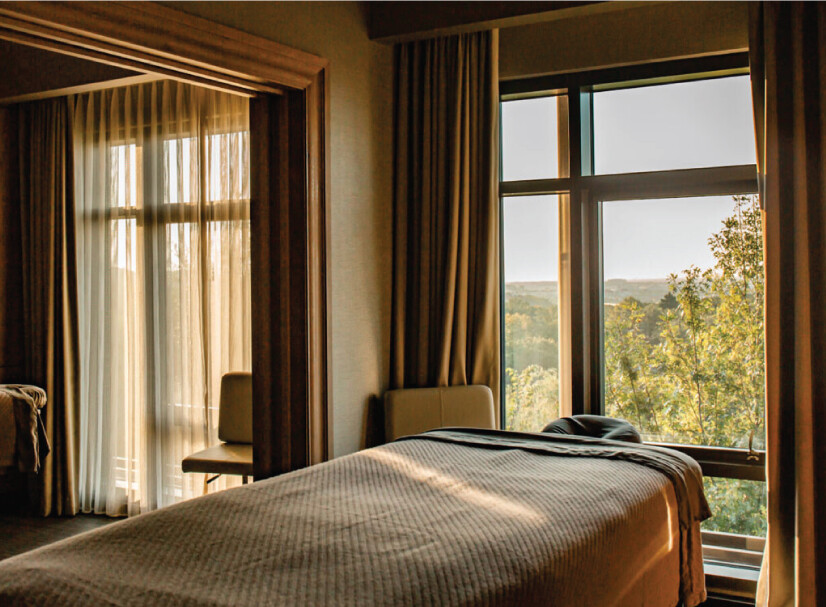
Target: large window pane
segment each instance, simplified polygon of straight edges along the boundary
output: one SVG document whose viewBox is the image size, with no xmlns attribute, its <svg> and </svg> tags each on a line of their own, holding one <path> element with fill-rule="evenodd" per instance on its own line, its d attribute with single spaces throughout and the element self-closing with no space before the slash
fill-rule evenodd
<svg viewBox="0 0 826 607">
<path fill-rule="evenodd" d="M 749 76 L 731 77 L 598 92 L 593 93 L 594 147 L 595 170 L 597 174 L 607 174 L 749 164 L 755 163 L 754 129 Z"/>
<path fill-rule="evenodd" d="M 502 102 L 501 106 L 502 118 L 502 177 L 503 181 L 554 178 L 567 176 L 567 143 L 565 138 L 567 113 L 567 98 L 552 96 Z"/>
<path fill-rule="evenodd" d="M 761 217 L 755 196 L 611 202 L 603 205 L 605 407 L 608 414 L 627 419 L 640 429 L 646 440 L 743 448 L 764 446 L 764 390 L 763 285 Z"/>
<path fill-rule="evenodd" d="M 248 174 L 242 171 L 223 172 L 220 168 L 230 166 L 245 166 L 249 164 L 249 131 L 235 131 L 198 138 L 185 138 L 164 140 L 164 153 L 167 179 L 169 186 L 167 204 L 192 203 L 198 201 L 203 185 L 200 181 L 201 163 L 199 145 L 206 145 L 205 154 L 208 165 L 207 171 L 208 179 L 208 202 L 234 202 L 250 199 Z"/>
<path fill-rule="evenodd" d="M 164 192 L 168 198 L 165 202 L 172 204 L 191 203 L 197 201 L 199 197 L 198 192 L 200 187 L 199 172 L 199 162 L 198 139 L 192 137 L 188 138 L 172 139 L 164 141 L 164 153 L 166 165 L 168 189 Z"/>
<path fill-rule="evenodd" d="M 520 431 L 539 431 L 545 424 L 559 416 L 559 321 L 558 288 L 559 259 L 558 196 L 531 196 L 507 198 L 503 201 L 505 310 L 505 353 L 506 429 Z"/>
<path fill-rule="evenodd" d="M 115 208 L 134 208 L 139 206 L 138 189 L 138 184 L 141 178 L 140 172 L 141 164 L 139 157 L 140 150 L 136 144 L 114 145 L 108 148 L 109 153 L 111 197 Z"/>
</svg>

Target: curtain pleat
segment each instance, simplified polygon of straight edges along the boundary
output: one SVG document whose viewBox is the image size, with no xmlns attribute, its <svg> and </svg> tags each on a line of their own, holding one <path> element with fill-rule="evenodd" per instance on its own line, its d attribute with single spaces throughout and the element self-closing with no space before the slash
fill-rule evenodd
<svg viewBox="0 0 826 607">
<path fill-rule="evenodd" d="M 73 177 L 68 110 L 65 98 L 21 105 L 19 110 L 20 186 L 24 279 L 25 341 L 24 345 L 27 382 L 43 387 L 47 393 L 44 424 L 51 449 L 38 478 L 40 509 L 42 515 L 74 515 L 78 509 L 77 479 L 78 419 L 78 352 L 75 250 L 74 244 Z"/>
<path fill-rule="evenodd" d="M 826 605 L 826 466 L 826 445 L 821 435 L 826 425 L 826 237 L 826 35 L 826 6 L 821 3 L 772 3 L 753 5 L 751 24 L 751 62 L 765 217 L 766 321 L 768 543 L 757 604 L 779 605 Z"/>
<path fill-rule="evenodd" d="M 391 341 L 391 388 L 480 384 L 488 385 L 499 401 L 499 226 L 497 189 L 498 183 L 498 32 L 491 31 L 397 45 L 395 52 L 396 71 L 395 98 L 393 301 Z"/>
<path fill-rule="evenodd" d="M 71 99 L 76 165 L 76 208 L 81 364 L 81 436 L 79 492 L 81 510 L 112 515 L 137 514 L 201 494 L 204 475 L 181 473 L 182 458 L 217 442 L 218 400 L 221 374 L 251 369 L 249 210 L 249 100 L 168 80 L 79 95 Z M 235 484 L 237 479 L 222 478 L 216 485 Z"/>
</svg>

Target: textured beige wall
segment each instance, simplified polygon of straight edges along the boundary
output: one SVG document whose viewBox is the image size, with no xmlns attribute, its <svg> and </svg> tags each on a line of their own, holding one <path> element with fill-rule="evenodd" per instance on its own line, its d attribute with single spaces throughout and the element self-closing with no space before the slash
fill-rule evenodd
<svg viewBox="0 0 826 607">
<path fill-rule="evenodd" d="M 334 456 L 356 451 L 361 445 L 367 397 L 384 391 L 388 376 L 392 233 L 391 226 L 392 170 L 392 48 L 369 41 L 362 3 L 348 2 L 163 2 L 168 6 L 324 57 L 330 61 L 330 132 L 331 190 L 328 194 L 331 214 L 332 324 L 332 389 Z"/>
<path fill-rule="evenodd" d="M 748 45 L 748 2 L 653 2 L 645 6 L 634 6 L 621 10 L 509 28 L 500 30 L 500 75 L 502 79 L 621 65 L 747 49 Z"/>
</svg>

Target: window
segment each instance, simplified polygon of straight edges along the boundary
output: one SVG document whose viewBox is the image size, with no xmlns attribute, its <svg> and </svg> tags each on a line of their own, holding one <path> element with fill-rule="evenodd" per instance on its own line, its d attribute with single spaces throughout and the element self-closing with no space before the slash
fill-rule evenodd
<svg viewBox="0 0 826 607">
<path fill-rule="evenodd" d="M 554 195 L 507 198 L 502 203 L 502 220 L 505 233 L 519 236 L 505 239 L 503 243 L 505 323 L 504 330 L 504 380 L 506 395 L 505 427 L 510 430 L 523 431 L 534 431 L 542 427 L 548 420 L 559 417 L 559 302 L 558 283 L 559 257 L 559 197 Z"/>
<path fill-rule="evenodd" d="M 567 96 L 543 96 L 538 98 L 517 99 L 502 105 L 502 176 L 504 180 L 509 181 L 554 178 L 567 176 Z"/>
<path fill-rule="evenodd" d="M 672 83 L 595 91 L 592 96 L 593 116 L 594 174 L 614 174 L 753 164 L 755 160 L 754 137 L 749 78 L 745 75 L 731 77 L 693 80 Z"/>
<path fill-rule="evenodd" d="M 593 412 L 627 419 L 640 429 L 646 442 L 665 444 L 689 453 L 703 465 L 707 496 L 716 515 L 703 525 L 708 561 L 750 568 L 758 561 L 766 531 L 764 469 L 764 387 L 762 230 L 756 180 L 753 122 L 746 56 L 736 55 L 501 83 L 503 312 L 503 428 L 535 432 L 556 416 Z"/>
<path fill-rule="evenodd" d="M 182 458 L 217 441 L 219 379 L 225 372 L 251 369 L 251 305 L 249 99 L 172 81 L 161 81 L 89 93 L 73 99 L 79 310 L 79 342 L 85 370 L 81 382 L 79 493 L 82 510 L 118 515 L 139 513 L 202 494 L 203 476 L 181 473 Z"/>
<path fill-rule="evenodd" d="M 743 448 L 764 444 L 763 425 L 762 244 L 760 240 L 760 210 L 755 196 L 737 195 L 605 202 L 602 206 L 603 296 L 602 341 L 604 345 L 603 370 L 604 401 L 607 414 L 632 420 L 647 441 Z"/>
</svg>

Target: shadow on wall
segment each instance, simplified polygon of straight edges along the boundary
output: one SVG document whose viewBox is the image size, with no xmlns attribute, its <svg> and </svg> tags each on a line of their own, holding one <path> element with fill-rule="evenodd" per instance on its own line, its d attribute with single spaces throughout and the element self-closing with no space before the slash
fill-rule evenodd
<svg viewBox="0 0 826 607">
<path fill-rule="evenodd" d="M 385 444 L 384 412 L 382 399 L 376 395 L 371 395 L 367 398 L 364 419 L 364 429 L 361 446 L 363 450 Z"/>
</svg>

